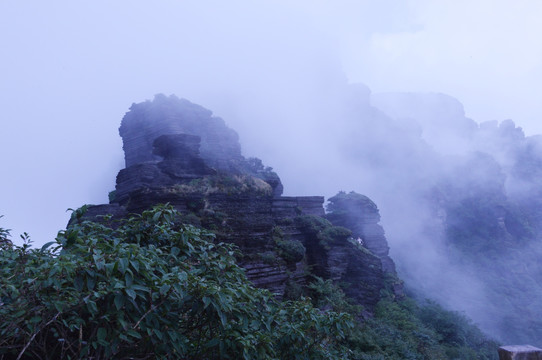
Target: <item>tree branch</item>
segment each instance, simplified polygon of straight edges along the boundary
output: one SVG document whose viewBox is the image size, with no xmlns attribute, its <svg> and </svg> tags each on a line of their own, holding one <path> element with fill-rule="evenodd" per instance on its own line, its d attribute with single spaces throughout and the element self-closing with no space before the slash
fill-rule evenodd
<svg viewBox="0 0 542 360">
<path fill-rule="evenodd" d="M 58 312 L 53 318 L 46 323 L 43 327 L 38 330 L 32 335 L 30 339 L 19 354 L 16 360 L 20 360 L 22 356 L 31 343 L 39 332 L 44 328 L 45 328 L 58 318 L 58 317 L 61 313 L 62 312 Z"/>
</svg>

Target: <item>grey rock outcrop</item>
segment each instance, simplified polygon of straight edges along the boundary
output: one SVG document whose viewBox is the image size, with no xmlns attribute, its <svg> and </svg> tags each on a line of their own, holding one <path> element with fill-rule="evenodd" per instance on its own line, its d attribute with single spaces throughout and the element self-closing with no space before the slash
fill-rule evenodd
<svg viewBox="0 0 542 360">
<path fill-rule="evenodd" d="M 348 284 L 344 288 L 345 293 L 370 312 L 380 300 L 380 291 L 385 287 L 382 266 L 380 259 L 369 251 L 363 249 L 350 238 L 351 233 L 347 229 L 333 226 L 327 222 L 316 221 L 318 225 L 310 224 L 315 218 L 301 217 L 298 222 L 306 222 L 298 225 L 303 237 L 303 243 L 307 249 L 306 260 L 314 275 L 339 283 Z"/>
<path fill-rule="evenodd" d="M 542 360 L 542 349 L 537 348 L 530 345 L 511 345 L 509 346 L 503 346 L 498 349 L 499 357 L 500 360 Z"/>
<path fill-rule="evenodd" d="M 327 217 L 334 225 L 346 227 L 352 231 L 352 235 L 362 246 L 366 248 L 378 257 L 382 263 L 382 268 L 384 272 L 396 274 L 395 264 L 389 256 L 389 248 L 383 227 L 379 224 L 380 220 L 380 214 L 378 208 L 374 202 L 366 196 L 352 192 L 348 194 L 342 192 L 329 199 L 328 212 Z"/>
<path fill-rule="evenodd" d="M 180 99 L 175 96 L 156 95 L 154 100 L 132 105 L 129 112 L 124 116 L 119 131 L 123 140 L 126 168 L 138 164 L 157 160 L 157 154 L 153 154 L 153 141 L 162 135 L 179 134 L 187 134 L 199 136 L 201 140 L 201 155 L 209 165 L 218 169 L 229 170 L 231 163 L 242 159 L 240 146 L 237 133 L 226 125 L 224 121 L 220 118 L 212 116 L 212 112 L 185 99 Z"/>
</svg>

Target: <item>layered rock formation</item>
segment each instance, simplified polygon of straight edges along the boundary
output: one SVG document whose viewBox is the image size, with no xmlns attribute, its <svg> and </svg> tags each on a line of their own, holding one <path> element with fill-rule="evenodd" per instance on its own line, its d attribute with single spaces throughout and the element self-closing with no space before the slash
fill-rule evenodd
<svg viewBox="0 0 542 360">
<path fill-rule="evenodd" d="M 116 218 L 124 218 L 130 213 L 137 213 L 160 203 L 169 203 L 183 214 L 183 221 L 214 231 L 218 240 L 238 244 L 242 254 L 238 259 L 255 285 L 269 289 L 279 297 L 290 297 L 296 288 L 305 284 L 309 273 L 347 285 L 345 292 L 370 312 L 379 299 L 381 289 L 385 286 L 385 273 L 395 273 L 393 263 L 387 255 L 388 247 L 382 228 L 378 224 L 378 210 L 360 217 L 353 216 L 338 224 L 351 230 L 335 226 L 324 219 L 323 197 L 283 197 L 281 179 L 269 168 L 264 167 L 259 159 L 247 159 L 242 156 L 237 134 L 219 118 L 213 117 L 211 112 L 186 100 L 158 95 L 155 100 L 133 105 L 123 120 L 120 128 L 127 167 L 119 172 L 115 191 L 110 204 L 89 207 L 86 217 L 95 219 L 102 214 L 110 213 Z M 362 246 L 351 237 L 352 233 L 365 239 Z"/>
<path fill-rule="evenodd" d="M 378 208 L 374 202 L 366 196 L 352 192 L 348 194 L 341 192 L 329 199 L 328 212 L 327 217 L 334 225 L 346 227 L 351 230 L 353 238 L 369 250 L 379 258 L 382 264 L 383 271 L 392 274 L 396 274 L 395 264 L 389 256 L 389 248 L 383 227 L 379 224 L 380 218 L 380 214 Z"/>
<path fill-rule="evenodd" d="M 212 112 L 189 101 L 172 96 L 156 95 L 153 102 L 149 101 L 133 105 L 123 119 L 119 131 L 123 141 L 126 167 L 159 159 L 153 151 L 154 140 L 165 134 L 189 134 L 199 136 L 201 140 L 201 150 L 202 156 L 211 166 L 228 171 L 233 163 L 242 159 L 237 133 L 226 126 L 222 119 L 212 116 Z"/>
<path fill-rule="evenodd" d="M 510 346 L 503 346 L 498 349 L 499 357 L 500 360 L 537 360 L 542 359 L 542 349 L 529 345 L 512 345 Z"/>
</svg>

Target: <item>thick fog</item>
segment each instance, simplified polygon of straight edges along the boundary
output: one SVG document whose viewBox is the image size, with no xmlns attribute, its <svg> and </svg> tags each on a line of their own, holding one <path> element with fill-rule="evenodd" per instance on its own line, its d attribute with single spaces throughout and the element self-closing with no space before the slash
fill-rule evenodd
<svg viewBox="0 0 542 360">
<path fill-rule="evenodd" d="M 87 203 L 107 203 L 107 193 L 114 189 L 116 173 L 124 164 L 118 126 L 130 104 L 152 98 L 156 93 L 175 94 L 208 108 L 239 133 L 245 156 L 258 156 L 281 176 L 287 195 L 333 195 L 340 190 L 353 190 L 368 195 L 379 205 L 393 256 L 403 277 L 416 280 L 418 290 L 472 316 L 489 331 L 492 320 L 479 312 L 490 294 L 473 270 L 448 258 L 437 208 L 424 198 L 427 189 L 457 173 L 475 151 L 490 151 L 505 170 L 508 161 L 488 132 L 478 131 L 480 122 L 488 129 L 510 118 L 528 135 L 542 133 L 542 43 L 537 39 L 542 30 L 542 4 L 539 0 L 501 1 L 364 1 L 92 1 L 4 1 L 0 3 L 0 35 L 2 50 L 0 73 L 0 98 L 3 165 L 0 190 L 0 227 L 11 228 L 14 242 L 26 230 L 37 245 L 50 241 L 70 217 L 66 210 Z M 507 177 L 508 192 L 523 193 L 533 184 Z M 494 175 L 481 170 L 468 176 L 465 187 Z"/>
</svg>

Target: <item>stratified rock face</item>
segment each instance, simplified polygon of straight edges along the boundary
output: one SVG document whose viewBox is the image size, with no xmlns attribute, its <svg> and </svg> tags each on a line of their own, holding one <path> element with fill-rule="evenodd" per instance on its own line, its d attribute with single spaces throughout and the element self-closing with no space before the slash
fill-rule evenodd
<svg viewBox="0 0 542 360">
<path fill-rule="evenodd" d="M 202 161 L 194 159 L 201 157 L 206 166 L 218 172 L 234 174 L 249 174 L 265 181 L 272 187 L 274 196 L 281 196 L 283 189 L 282 184 L 278 175 L 262 165 L 258 159 L 245 159 L 241 154 L 241 149 L 237 133 L 226 125 L 224 121 L 220 118 L 212 116 L 212 112 L 185 99 L 180 99 L 175 96 L 156 95 L 154 100 L 132 105 L 129 112 L 124 116 L 119 131 L 122 138 L 125 157 L 126 169 L 139 165 L 159 162 L 163 160 L 192 161 L 192 164 L 185 164 L 192 168 Z M 141 171 L 149 173 L 149 167 L 142 166 Z M 183 167 L 179 167 L 181 171 L 186 172 Z M 182 159 L 187 156 L 191 159 Z"/>
<path fill-rule="evenodd" d="M 201 155 L 208 165 L 217 169 L 230 170 L 231 161 L 242 161 L 241 150 L 237 133 L 233 130 L 226 126 L 225 122 L 220 118 L 212 116 L 212 112 L 185 99 L 180 99 L 173 95 L 169 97 L 162 95 L 156 95 L 154 100 L 132 105 L 129 112 L 123 118 L 119 131 L 123 140 L 126 168 L 138 164 L 158 160 L 157 155 L 153 153 L 153 143 L 160 135 L 183 134 L 195 135 L 201 137 Z"/>
<path fill-rule="evenodd" d="M 305 239 L 304 244 L 307 249 L 307 263 L 313 270 L 314 274 L 325 279 L 331 279 L 337 283 L 348 284 L 344 289 L 345 294 L 363 306 L 367 310 L 371 312 L 374 308 L 380 299 L 380 292 L 384 287 L 384 275 L 381 262 L 379 258 L 368 251 L 362 251 L 345 237 L 338 237 L 331 243 L 326 246 L 320 242 L 316 233 L 305 232 Z"/>
<path fill-rule="evenodd" d="M 379 223 L 380 217 L 378 208 L 374 202 L 367 197 L 353 192 L 348 194 L 342 192 L 329 199 L 327 218 L 335 225 L 345 227 L 351 230 L 353 238 L 360 242 L 360 244 L 369 250 L 381 260 L 383 271 L 396 275 L 395 265 L 393 261 L 389 256 L 389 248 L 384 230 Z"/>
<path fill-rule="evenodd" d="M 325 212 L 323 207 L 324 197 L 320 196 L 289 197 L 283 197 L 285 196 L 273 199 L 273 214 L 276 219 L 287 218 L 293 218 L 303 213 L 303 214 L 319 216 L 324 216 Z"/>
<path fill-rule="evenodd" d="M 510 346 L 503 346 L 498 349 L 499 357 L 500 360 L 542 360 L 542 349 L 537 348 L 530 345 L 512 345 Z"/>
<path fill-rule="evenodd" d="M 242 254 L 238 261 L 256 286 L 269 289 L 280 298 L 296 291 L 296 287 L 310 281 L 306 274 L 311 272 L 326 279 L 348 284 L 344 291 L 371 313 L 378 300 L 384 281 L 383 266 L 388 250 L 382 229 L 378 224 L 378 212 L 366 212 L 358 228 L 374 255 L 351 240 L 349 230 L 335 227 L 324 218 L 324 196 L 282 197 L 282 185 L 278 176 L 258 159 L 246 159 L 242 156 L 237 134 L 226 126 L 222 119 L 212 117 L 211 112 L 199 106 L 173 96 L 167 97 L 160 95 L 151 101 L 133 105 L 122 121 L 120 131 L 124 144 L 126 167 L 117 174 L 116 190 L 110 205 L 90 206 L 86 214 L 87 219 L 100 220 L 100 215 L 110 213 L 116 219 L 125 217 L 130 213 L 139 213 L 157 204 L 168 203 L 182 214 L 182 221 L 203 227 L 214 232 L 217 240 L 237 244 Z M 299 224 L 301 218 L 322 226 L 315 231 Z"/>
<path fill-rule="evenodd" d="M 129 200 L 135 200 L 138 193 L 159 192 L 165 188 L 187 183 L 192 180 L 216 174 L 216 170 L 207 166 L 199 154 L 200 137 L 186 134 L 174 134 L 172 135 L 161 135 L 153 141 L 152 154 L 164 159 L 160 161 L 150 161 L 136 164 L 121 170 L 117 176 L 116 196 L 115 202 L 125 206 L 131 211 L 137 211 L 148 207 L 149 203 L 145 201 L 141 203 Z"/>
</svg>

